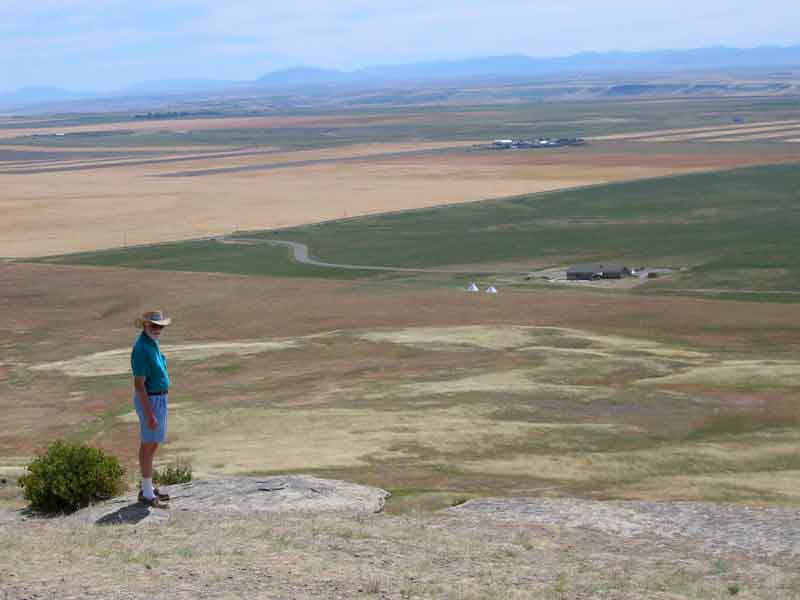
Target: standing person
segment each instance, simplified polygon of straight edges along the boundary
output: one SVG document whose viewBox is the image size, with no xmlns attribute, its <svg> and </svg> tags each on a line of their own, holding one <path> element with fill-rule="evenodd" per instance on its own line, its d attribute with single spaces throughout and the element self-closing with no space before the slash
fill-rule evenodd
<svg viewBox="0 0 800 600">
<path fill-rule="evenodd" d="M 165 441 L 167 427 L 168 395 L 170 381 L 167 370 L 167 360 L 161 352 L 159 342 L 163 329 L 171 323 L 171 319 L 165 316 L 161 310 L 146 312 L 136 320 L 136 327 L 141 328 L 141 332 L 133 347 L 131 358 L 134 386 L 134 402 L 140 425 L 140 437 L 139 460 L 142 480 L 138 500 L 149 507 L 168 508 L 169 495 L 160 493 L 153 485 L 153 459 L 160 443 Z"/>
</svg>

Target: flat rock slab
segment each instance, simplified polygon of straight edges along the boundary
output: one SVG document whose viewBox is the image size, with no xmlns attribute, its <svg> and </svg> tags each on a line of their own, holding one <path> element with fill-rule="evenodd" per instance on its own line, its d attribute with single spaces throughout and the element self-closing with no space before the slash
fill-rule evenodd
<svg viewBox="0 0 800 600">
<path fill-rule="evenodd" d="M 22 510 L 18 510 L 4 509 L 0 508 L 0 527 L 7 525 L 14 524 L 22 521 L 25 517 Z"/>
<path fill-rule="evenodd" d="M 289 475 L 260 478 L 245 477 L 202 480 L 189 483 L 162 487 L 162 491 L 170 494 L 169 509 L 152 509 L 137 502 L 134 495 L 118 498 L 86 508 L 61 519 L 60 524 L 67 525 L 94 523 L 100 525 L 107 525 L 127 523 L 162 523 L 168 521 L 172 513 L 179 511 L 231 514 L 237 513 L 314 512 L 379 512 L 383 509 L 385 500 L 390 494 L 384 490 L 342 481 L 321 479 L 302 475 Z"/>
<path fill-rule="evenodd" d="M 762 557 L 794 559 L 800 557 L 800 508 L 760 508 L 737 505 L 691 502 L 596 501 L 566 498 L 560 499 L 530 498 L 491 498 L 472 500 L 448 510 L 454 512 L 487 515 L 497 518 L 595 530 L 621 537 L 646 535 L 678 540 L 695 540 L 711 553 L 738 551 Z"/>
</svg>

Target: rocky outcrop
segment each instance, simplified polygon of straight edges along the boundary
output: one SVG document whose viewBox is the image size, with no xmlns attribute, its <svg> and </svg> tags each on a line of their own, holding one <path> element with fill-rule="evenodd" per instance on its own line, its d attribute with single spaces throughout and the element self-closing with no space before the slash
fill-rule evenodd
<svg viewBox="0 0 800 600">
<path fill-rule="evenodd" d="M 83 509 L 62 519 L 61 524 L 68 525 L 94 523 L 100 525 L 109 525 L 127 523 L 164 523 L 175 511 L 187 511 L 228 514 L 235 513 L 312 512 L 381 512 L 389 493 L 384 490 L 342 481 L 322 479 L 303 475 L 287 475 L 260 478 L 248 477 L 210 479 L 162 487 L 162 491 L 170 493 L 169 509 L 152 509 L 138 503 L 134 494 L 118 498 Z"/>
<path fill-rule="evenodd" d="M 734 551 L 775 558 L 796 559 L 800 556 L 800 509 L 791 507 L 753 507 L 741 505 L 697 502 L 596 501 L 572 498 L 489 498 L 472 500 L 447 510 L 464 515 L 487 516 L 517 522 L 530 522 L 577 529 L 593 530 L 625 538 L 644 536 L 676 540 L 692 540 L 710 554 Z"/>
</svg>

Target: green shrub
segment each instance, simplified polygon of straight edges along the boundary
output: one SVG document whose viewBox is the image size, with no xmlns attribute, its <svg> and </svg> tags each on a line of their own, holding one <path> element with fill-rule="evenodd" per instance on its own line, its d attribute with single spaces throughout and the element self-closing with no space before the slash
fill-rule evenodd
<svg viewBox="0 0 800 600">
<path fill-rule="evenodd" d="M 40 455 L 27 466 L 27 473 L 21 477 L 18 482 L 23 489 L 23 495 L 33 510 L 48 513 L 71 512 L 97 501 L 104 500 L 120 494 L 125 488 L 124 477 L 125 471 L 116 458 L 98 449 L 59 440 L 53 443 L 44 454 Z"/>
<path fill-rule="evenodd" d="M 168 465 L 161 470 L 155 469 L 153 475 L 154 482 L 160 485 L 169 485 L 181 483 L 187 483 L 192 481 L 192 466 L 187 461 L 179 460 L 174 463 Z"/>
</svg>

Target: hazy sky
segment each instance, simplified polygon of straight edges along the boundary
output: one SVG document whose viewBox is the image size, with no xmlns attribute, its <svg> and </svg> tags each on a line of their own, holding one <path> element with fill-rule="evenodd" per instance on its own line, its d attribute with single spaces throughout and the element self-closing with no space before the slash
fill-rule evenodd
<svg viewBox="0 0 800 600">
<path fill-rule="evenodd" d="M 800 45 L 800 0 L 674 0 L 657 2 L 637 0 L 443 0 L 307 0 L 303 2 L 239 0 L 0 0 L 0 92 L 30 85 L 54 85 L 70 89 L 107 90 L 142 81 L 183 77 L 206 77 L 231 80 L 253 79 L 278 68 L 303 65 L 350 69 L 368 65 L 521 53 L 537 57 L 561 56 L 583 51 L 682 49 L 719 45 L 750 47 L 765 44 Z"/>
</svg>

